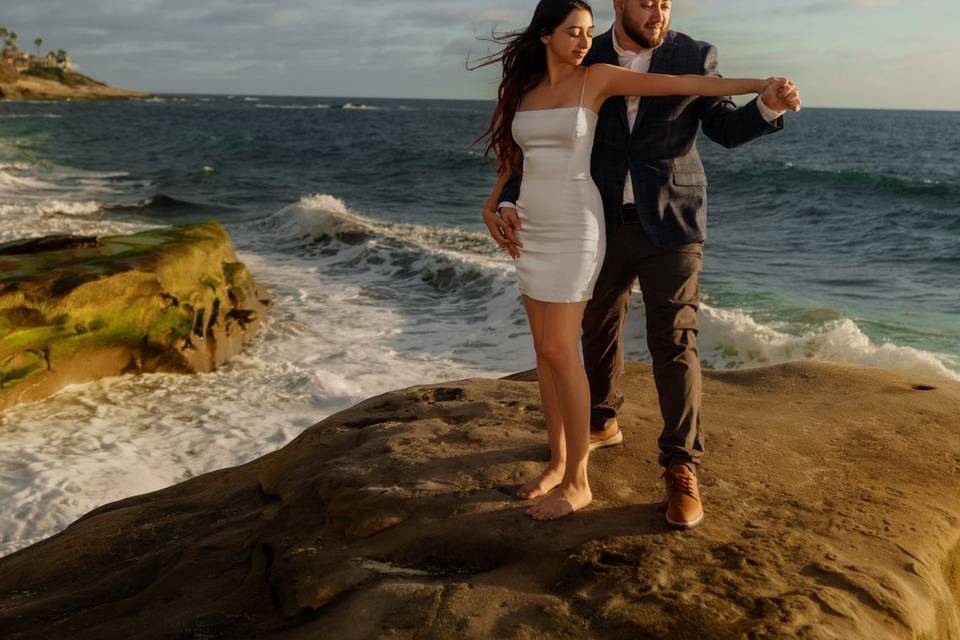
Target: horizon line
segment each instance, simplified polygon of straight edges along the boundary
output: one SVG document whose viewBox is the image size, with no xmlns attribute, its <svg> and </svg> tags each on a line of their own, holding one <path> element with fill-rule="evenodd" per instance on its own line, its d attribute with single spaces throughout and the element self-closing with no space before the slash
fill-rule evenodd
<svg viewBox="0 0 960 640">
<path fill-rule="evenodd" d="M 161 91 L 163 92 L 146 92 L 156 96 L 172 97 L 189 96 L 238 96 L 264 98 L 288 98 L 350 100 L 384 100 L 474 102 L 493 103 L 496 99 L 470 98 L 436 98 L 350 95 L 309 95 L 287 94 L 266 94 L 242 92 L 209 93 L 175 92 Z M 819 105 L 802 106 L 801 111 L 807 109 L 859 110 L 880 111 L 918 111 L 948 113 L 958 113 L 960 109 L 949 109 L 925 107 L 871 107 L 849 106 Z M 6 101 L 0 99 L 0 103 Z"/>
</svg>

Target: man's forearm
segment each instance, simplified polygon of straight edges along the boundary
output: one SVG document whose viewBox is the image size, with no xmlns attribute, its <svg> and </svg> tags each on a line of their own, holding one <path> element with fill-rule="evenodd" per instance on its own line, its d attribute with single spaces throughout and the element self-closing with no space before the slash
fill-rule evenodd
<svg viewBox="0 0 960 640">
<path fill-rule="evenodd" d="M 701 122 L 704 133 L 712 140 L 728 148 L 734 148 L 760 137 L 779 130 L 783 127 L 782 116 L 775 116 L 772 121 L 767 119 L 766 115 L 761 107 L 758 98 L 743 107 L 732 109 L 718 101 L 706 109 L 701 115 Z"/>
<path fill-rule="evenodd" d="M 519 197 L 520 187 L 522 179 L 522 175 L 519 171 L 514 171 L 509 178 L 501 191 L 497 200 L 500 204 L 499 206 L 504 206 L 503 203 L 511 203 L 514 208 L 516 202 Z"/>
<path fill-rule="evenodd" d="M 773 113 L 758 97 L 743 107 L 737 108 L 730 98 L 715 98 L 701 97 L 698 102 L 699 114 L 703 131 L 710 139 L 728 148 L 739 146 L 767 134 L 780 130 L 783 126 L 781 117 L 770 117 Z M 705 52 L 703 66 L 703 75 L 720 75 L 718 67 L 718 54 L 715 47 L 711 46 Z"/>
</svg>

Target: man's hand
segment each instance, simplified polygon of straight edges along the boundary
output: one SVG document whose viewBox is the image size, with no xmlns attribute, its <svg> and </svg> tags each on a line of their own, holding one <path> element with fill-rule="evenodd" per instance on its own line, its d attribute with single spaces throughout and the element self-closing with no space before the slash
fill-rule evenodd
<svg viewBox="0 0 960 640">
<path fill-rule="evenodd" d="M 499 246 L 505 250 L 514 258 L 518 258 L 520 254 L 519 250 L 522 244 L 515 234 L 516 230 L 522 228 L 516 208 L 502 207 L 499 213 L 486 207 L 483 212 L 483 220 L 492 236 Z"/>
<path fill-rule="evenodd" d="M 774 111 L 799 111 L 801 104 L 799 90 L 795 84 L 789 79 L 776 77 L 769 80 L 760 95 L 760 98 L 767 107 Z"/>
</svg>

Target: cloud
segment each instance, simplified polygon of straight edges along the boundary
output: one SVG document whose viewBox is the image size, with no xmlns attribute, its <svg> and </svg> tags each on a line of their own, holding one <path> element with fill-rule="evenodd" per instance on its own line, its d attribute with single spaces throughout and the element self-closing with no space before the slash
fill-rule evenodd
<svg viewBox="0 0 960 640">
<path fill-rule="evenodd" d="M 85 72 L 112 84 L 154 91 L 338 95 L 356 97 L 375 95 L 492 98 L 499 69 L 493 66 L 468 74 L 463 68 L 468 53 L 473 61 L 491 51 L 482 36 L 526 26 L 536 3 L 513 0 L 446 0 L 442 3 L 411 0 L 131 0 L 3 0 L 1 23 L 19 33 L 24 44 L 41 35 L 47 48 L 69 50 Z M 904 21 L 898 11 L 907 5 L 899 0 L 795 0 L 789 3 L 766 0 L 683 0 L 674 4 L 673 27 L 719 45 L 725 74 L 777 67 L 770 72 L 795 74 L 805 80 L 805 95 L 816 95 L 816 85 L 830 87 L 831 95 L 856 96 L 858 85 L 875 86 L 878 77 L 903 87 L 901 92 L 930 103 L 930 89 L 913 80 L 925 75 L 920 54 L 935 42 L 940 49 L 929 54 L 939 69 L 960 69 L 951 26 L 960 23 L 960 8 L 955 0 L 921 0 L 910 4 L 910 20 Z M 597 32 L 604 31 L 613 22 L 612 0 L 593 1 Z M 899 76 L 887 78 L 877 66 L 885 64 L 868 53 L 885 49 L 905 60 L 894 63 Z M 960 90 L 938 89 L 938 100 L 960 103 Z M 829 76 L 842 63 L 845 75 L 842 82 Z M 903 71 L 909 63 L 916 72 Z"/>
<path fill-rule="evenodd" d="M 274 26 L 285 27 L 303 23 L 307 18 L 306 14 L 301 10 L 282 9 L 273 12 L 270 16 L 269 23 Z"/>
</svg>

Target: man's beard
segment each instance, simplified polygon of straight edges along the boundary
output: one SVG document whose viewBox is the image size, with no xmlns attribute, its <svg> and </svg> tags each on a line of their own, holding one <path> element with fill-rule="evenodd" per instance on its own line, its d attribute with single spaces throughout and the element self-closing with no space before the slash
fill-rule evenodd
<svg viewBox="0 0 960 640">
<path fill-rule="evenodd" d="M 669 23 L 662 25 L 659 37 L 652 40 L 646 37 L 643 33 L 628 17 L 624 12 L 621 22 L 624 32 L 635 42 L 645 49 L 652 49 L 658 47 L 663 41 L 668 29 Z"/>
</svg>

